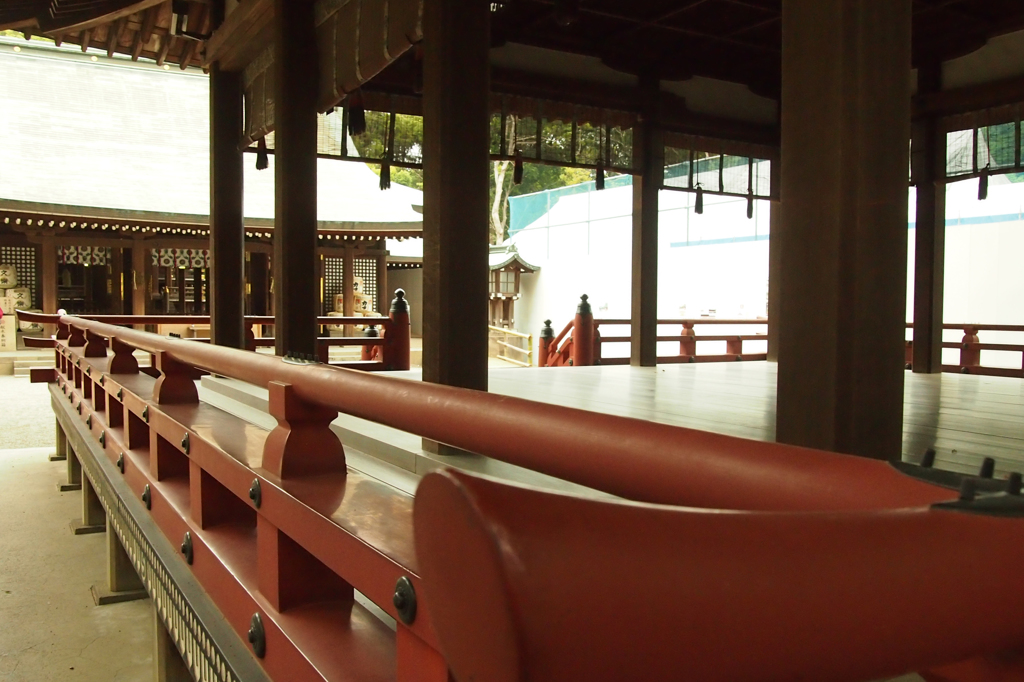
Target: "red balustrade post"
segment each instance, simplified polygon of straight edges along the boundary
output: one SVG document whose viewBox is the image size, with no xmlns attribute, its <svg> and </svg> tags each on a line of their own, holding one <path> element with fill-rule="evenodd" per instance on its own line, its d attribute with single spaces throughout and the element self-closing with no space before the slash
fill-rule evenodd
<svg viewBox="0 0 1024 682">
<path fill-rule="evenodd" d="M 403 289 L 397 289 L 390 310 L 390 321 L 385 324 L 383 355 L 382 359 L 387 370 L 408 370 L 411 366 L 411 330 L 409 305 Z"/>
<path fill-rule="evenodd" d="M 84 351 L 84 357 L 106 357 L 106 341 L 104 337 L 90 330 L 86 330 L 85 337 L 87 341 Z"/>
<path fill-rule="evenodd" d="M 593 365 L 600 365 L 602 358 L 602 344 L 601 335 L 599 329 L 599 325 L 595 322 L 594 327 L 594 342 L 593 346 L 594 350 L 593 361 Z"/>
<path fill-rule="evenodd" d="M 80 347 L 86 345 L 86 338 L 84 330 L 77 327 L 70 323 L 69 328 L 68 347 Z"/>
<path fill-rule="evenodd" d="M 584 366 L 590 366 L 594 364 L 594 334 L 595 330 L 592 309 L 588 301 L 588 296 L 584 294 L 577 309 L 573 324 L 573 331 L 572 364 L 577 367 Z"/>
<path fill-rule="evenodd" d="M 56 340 L 64 340 L 69 338 L 71 333 L 69 324 L 59 321 L 57 326 Z"/>
<path fill-rule="evenodd" d="M 166 351 L 161 351 L 155 354 L 155 366 L 160 371 L 160 376 L 155 383 L 153 397 L 158 404 L 190 404 L 198 402 L 198 393 L 194 382 L 195 372 L 192 367 L 175 361 Z"/>
<path fill-rule="evenodd" d="M 303 401 L 297 397 L 291 384 L 273 381 L 269 385 L 269 413 L 278 420 L 278 425 L 269 435 L 264 445 L 263 468 L 282 478 L 331 473 L 346 474 L 344 449 L 340 441 L 330 428 L 330 423 L 339 416 L 337 411 Z"/>
<path fill-rule="evenodd" d="M 246 326 L 245 333 L 245 349 L 249 351 L 256 352 L 255 335 L 252 326 Z"/>
<path fill-rule="evenodd" d="M 689 321 L 684 321 L 681 336 L 683 337 L 680 342 L 680 356 L 692 358 L 696 357 L 696 343 L 694 327 L 694 323 Z"/>
<path fill-rule="evenodd" d="M 980 366 L 980 361 L 981 351 L 974 345 L 979 343 L 978 331 L 977 327 L 969 326 L 964 328 L 964 336 L 961 342 L 960 361 L 961 371 L 970 371 L 966 368 Z"/>
<path fill-rule="evenodd" d="M 549 358 L 550 346 L 553 341 L 555 336 L 553 328 L 551 326 L 551 320 L 549 319 L 544 321 L 544 325 L 540 333 L 538 349 L 538 367 L 547 367 Z"/>
<path fill-rule="evenodd" d="M 139 370 L 138 362 L 134 355 L 134 348 L 123 342 L 115 336 L 110 338 L 111 348 L 114 354 L 111 360 L 108 370 L 110 374 L 137 374 Z"/>
<path fill-rule="evenodd" d="M 361 360 L 366 361 L 373 361 L 379 354 L 379 346 L 362 346 L 361 351 Z M 380 334 L 375 325 L 369 324 L 362 334 L 366 338 L 379 338 Z"/>
<path fill-rule="evenodd" d="M 743 351 L 743 338 L 738 336 L 733 339 L 727 339 L 727 354 L 736 356 L 736 360 L 741 360 Z"/>
</svg>

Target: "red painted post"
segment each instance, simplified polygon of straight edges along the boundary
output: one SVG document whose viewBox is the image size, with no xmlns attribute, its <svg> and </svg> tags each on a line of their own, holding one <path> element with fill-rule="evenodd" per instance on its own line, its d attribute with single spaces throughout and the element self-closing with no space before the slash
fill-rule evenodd
<svg viewBox="0 0 1024 682">
<path fill-rule="evenodd" d="M 595 365 L 601 365 L 602 355 L 602 346 L 601 335 L 599 329 L 599 324 L 595 322 L 593 326 L 594 332 L 594 341 L 593 346 L 594 350 L 593 363 Z"/>
<path fill-rule="evenodd" d="M 373 361 L 379 354 L 379 346 L 363 346 L 361 349 L 361 360 L 366 361 Z M 372 324 L 367 326 L 362 335 L 367 338 L 379 338 L 380 334 L 375 325 Z"/>
<path fill-rule="evenodd" d="M 194 380 L 195 376 L 194 369 L 190 366 L 177 362 L 165 351 L 156 352 L 154 366 L 159 370 L 160 376 L 154 385 L 153 398 L 159 404 L 191 404 L 198 403 L 198 395 Z"/>
<path fill-rule="evenodd" d="M 694 328 L 694 323 L 690 321 L 683 322 L 682 338 L 680 344 L 680 356 L 692 358 L 696 356 L 696 344 Z"/>
<path fill-rule="evenodd" d="M 729 339 L 726 341 L 727 345 L 727 354 L 736 356 L 736 360 L 742 360 L 742 348 L 743 344 L 742 337 L 737 336 L 733 339 Z"/>
<path fill-rule="evenodd" d="M 547 367 L 549 359 L 550 346 L 555 336 L 550 319 L 544 321 L 544 326 L 541 331 L 539 339 L 538 352 L 538 367 Z"/>
<path fill-rule="evenodd" d="M 84 357 L 106 357 L 106 341 L 104 337 L 90 330 L 85 333 L 87 341 L 84 351 Z"/>
<path fill-rule="evenodd" d="M 411 366 L 411 330 L 409 305 L 403 289 L 397 289 L 390 310 L 390 321 L 385 328 L 383 361 L 387 370 L 408 370 Z"/>
<path fill-rule="evenodd" d="M 109 374 L 137 374 L 139 371 L 138 363 L 133 353 L 134 348 L 122 342 L 115 336 L 110 338 L 110 342 L 111 348 L 114 354 L 109 365 Z"/>
<path fill-rule="evenodd" d="M 975 344 L 979 343 L 978 331 L 976 327 L 969 326 L 964 329 L 965 333 L 961 343 L 960 360 L 961 371 L 964 373 L 969 373 L 969 368 L 980 366 L 980 355 L 981 351 L 976 348 Z"/>
<path fill-rule="evenodd" d="M 79 347 L 87 345 L 84 330 L 73 325 L 69 325 L 68 347 Z"/>
<path fill-rule="evenodd" d="M 592 309 L 588 301 L 588 296 L 583 294 L 574 319 L 572 332 L 573 338 L 572 361 L 573 367 L 590 366 L 594 364 L 594 325 Z"/>
</svg>

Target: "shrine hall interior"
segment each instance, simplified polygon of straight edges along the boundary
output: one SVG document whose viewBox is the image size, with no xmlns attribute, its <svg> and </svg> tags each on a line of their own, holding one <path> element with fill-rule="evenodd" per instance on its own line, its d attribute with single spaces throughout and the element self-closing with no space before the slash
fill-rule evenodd
<svg viewBox="0 0 1024 682">
<path fill-rule="evenodd" d="M 655 447 L 648 421 L 776 443 L 781 462 L 802 447 L 905 465 L 934 461 L 936 440 L 963 429 L 947 458 L 950 469 L 1008 476 L 1024 464 L 1024 367 L 985 371 L 981 352 L 1024 353 L 1021 344 L 985 344 L 978 329 L 1020 333 L 1024 328 L 963 319 L 963 341 L 943 339 L 948 185 L 975 181 L 984 200 L 990 178 L 1023 174 L 1021 116 L 1024 106 L 1024 3 L 1015 0 L 22 0 L 0 3 L 0 30 L 21 34 L 0 48 L 28 52 L 39 38 L 78 53 L 202 75 L 209 81 L 209 202 L 195 212 L 174 214 L 0 196 L 0 248 L 25 249 L 43 315 L 56 314 L 71 283 L 61 281 L 61 267 L 93 249 L 111 254 L 107 280 L 82 280 L 81 300 L 102 299 L 110 314 L 208 316 L 211 347 L 253 349 L 252 315 L 273 329 L 273 354 L 292 365 L 328 359 L 323 332 L 333 278 L 342 293 L 363 280 L 376 328 L 357 344 L 369 368 L 417 382 L 415 389 L 356 382 L 380 405 L 403 405 L 410 414 L 352 408 L 335 431 L 390 464 L 408 457 L 413 480 L 451 461 L 475 473 L 531 485 L 560 469 L 530 466 L 558 452 L 519 462 L 465 464 L 487 423 L 515 443 L 521 418 L 545 424 L 542 411 L 513 402 L 503 422 L 498 396 L 578 410 L 579 423 L 553 427 L 553 437 L 580 440 L 592 414 L 645 420 L 638 436 L 617 434 L 641 453 Z M 526 368 L 491 370 L 494 320 L 511 319 L 521 279 L 546 268 L 491 239 L 493 162 L 579 168 L 599 191 L 628 175 L 632 201 L 630 239 L 613 247 L 629 255 L 629 319 L 603 321 L 585 300 L 533 334 L 540 346 Z M 742 337 L 707 336 L 728 344 L 725 355 L 700 359 L 692 320 L 674 320 L 670 338 L 659 307 L 659 209 L 669 191 L 687 194 L 703 213 L 704 197 L 727 197 L 771 208 L 765 355 L 744 353 Z M 346 206 L 324 180 L 323 161 L 368 164 L 387 197 L 398 170 L 422 172 L 422 199 L 378 200 L 387 217 L 355 222 L 325 214 L 325 205 Z M 50 387 L 63 419 L 78 420 L 58 392 L 104 390 L 71 363 L 75 341 L 117 359 L 126 346 L 102 322 L 39 317 L 58 356 Z M 252 395 L 227 381 L 245 362 L 224 354 L 224 374 L 194 358 L 202 389 L 260 412 L 271 430 L 273 411 L 313 423 L 333 406 L 313 410 L 275 376 Z M 255 219 L 245 211 L 246 169 L 272 160 L 273 214 Z M 776 481 L 756 463 L 745 469 L 730 458 L 711 479 Z M 396 126 L 407 116 L 423 121 L 414 153 L 396 152 Z M 967 165 L 953 165 L 947 152 L 953 133 L 974 139 Z M 408 317 L 422 339 L 422 370 L 409 372 Z M 422 259 L 389 254 L 387 240 L 422 240 Z M 742 159 L 750 180 L 727 188 L 723 168 L 730 158 Z M 168 354 L 156 390 L 189 373 Z M 1004 158 L 977 142 L 997 130 L 1009 140 Z M 544 127 L 564 123 L 566 146 L 544 144 Z M 464 394 L 418 392 L 467 388 L 481 400 L 479 425 Z M 628 344 L 628 359 L 601 358 L 602 343 Z M 699 160 L 718 157 L 717 179 L 692 170 Z M 444 441 L 432 428 L 464 429 L 465 441 Z M 422 291 L 395 293 L 411 269 Z M 681 345 L 670 360 L 658 354 L 666 338 Z M 138 151 L 146 137 L 125 131 L 126 146 Z M 506 133 L 513 117 L 536 137 Z M 0 189 L 18 166 L 0 161 Z M 444 655 L 455 671 L 473 654 Z M 350 148 L 352 134 L 369 135 L 373 144 Z M 155 453 L 177 446 L 154 434 Z M 943 350 L 960 352 L 959 364 L 944 363 Z M 795 473 L 781 486 L 797 489 L 803 479 Z M 348 297 L 336 314 L 355 314 Z M 124 150 L 103 150 L 112 165 Z M 175 116 L 173 100 L 156 116 Z M 761 167 L 768 183 L 754 188 Z M 908 322 L 908 281 L 914 284 Z M 361 431 L 358 418 L 378 423 Z"/>
</svg>

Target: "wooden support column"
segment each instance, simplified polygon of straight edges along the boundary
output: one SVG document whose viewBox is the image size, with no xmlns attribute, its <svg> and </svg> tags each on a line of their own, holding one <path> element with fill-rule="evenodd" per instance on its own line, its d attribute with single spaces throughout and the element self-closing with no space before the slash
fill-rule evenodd
<svg viewBox="0 0 1024 682">
<path fill-rule="evenodd" d="M 631 350 L 630 365 L 635 366 L 652 367 L 657 364 L 658 235 L 659 213 L 659 193 L 664 177 L 664 148 L 662 135 L 656 113 L 660 87 L 659 80 L 645 77 L 640 84 L 644 99 L 642 117 L 634 132 L 634 167 L 640 171 L 633 178 L 631 314 Z"/>
<path fill-rule="evenodd" d="M 146 315 L 146 304 L 149 297 L 149 290 L 147 286 L 147 273 L 151 270 L 148 266 L 149 249 L 145 248 L 141 240 L 134 240 L 132 250 L 132 315 Z"/>
<path fill-rule="evenodd" d="M 387 257 L 386 253 L 377 257 L 376 280 L 377 289 L 376 293 L 377 305 L 377 312 L 384 316 L 388 316 L 390 309 L 390 301 L 388 296 L 387 275 Z"/>
<path fill-rule="evenodd" d="M 783 0 L 782 103 L 783 293 L 779 333 L 777 441 L 884 459 L 900 457 L 902 437 L 907 240 L 907 218 L 910 117 L 911 0 Z"/>
<path fill-rule="evenodd" d="M 185 315 L 187 303 L 186 289 L 187 285 L 186 269 L 176 267 L 171 270 L 175 273 L 178 293 L 176 302 L 178 315 Z"/>
<path fill-rule="evenodd" d="M 480 390 L 487 390 L 488 344 L 488 272 L 489 124 L 489 3 L 468 3 L 461 0 L 425 0 L 423 9 L 424 41 L 424 88 L 423 101 L 424 165 L 423 380 L 436 383 Z"/>
<path fill-rule="evenodd" d="M 108 280 L 110 289 L 110 296 L 109 311 L 113 314 L 119 315 L 124 313 L 123 287 L 123 253 L 122 249 L 116 247 L 111 250 L 110 275 Z"/>
<path fill-rule="evenodd" d="M 780 196 L 781 174 L 781 162 L 777 159 L 771 161 L 770 171 L 771 197 L 770 205 L 769 272 L 767 314 L 768 318 L 767 358 L 768 362 L 778 362 L 778 336 L 782 314 L 781 310 L 782 290 L 782 234 L 783 226 Z"/>
<path fill-rule="evenodd" d="M 943 317 L 945 241 L 945 164 L 946 141 L 935 117 L 916 120 L 912 127 L 912 176 L 917 189 L 916 204 L 914 291 L 913 371 L 917 373 L 940 373 L 942 369 L 942 331 Z M 941 63 L 918 68 L 918 94 L 926 94 L 941 91 Z"/>
<path fill-rule="evenodd" d="M 43 236 L 41 248 L 42 274 L 42 301 L 44 313 L 52 314 L 57 312 L 58 300 L 57 286 L 58 282 L 57 253 L 56 240 L 54 236 Z"/>
<path fill-rule="evenodd" d="M 210 67 L 210 253 L 212 280 L 208 282 L 211 343 L 234 348 L 245 348 L 244 309 L 244 272 L 243 155 L 239 148 L 243 127 L 242 73 L 222 71 L 217 63 Z M 212 24 L 216 27 L 224 20 L 224 1 L 218 0 L 211 5 Z"/>
<path fill-rule="evenodd" d="M 354 264 L 355 254 L 354 247 L 347 245 L 344 248 L 342 259 L 342 312 L 344 316 L 349 317 L 354 316 L 354 299 L 353 295 L 354 285 Z M 351 325 L 343 325 L 343 336 L 352 336 L 355 328 Z"/>
<path fill-rule="evenodd" d="M 316 274 L 317 260 L 317 110 L 319 76 L 313 0 L 274 0 L 275 73 L 277 88 L 275 100 L 275 178 L 276 200 L 274 240 L 276 351 L 279 356 L 288 353 L 316 354 L 317 338 L 316 319 L 319 305 Z"/>
<path fill-rule="evenodd" d="M 252 315 L 263 316 L 268 314 L 269 260 L 266 253 L 252 252 L 250 256 L 250 310 Z"/>
</svg>

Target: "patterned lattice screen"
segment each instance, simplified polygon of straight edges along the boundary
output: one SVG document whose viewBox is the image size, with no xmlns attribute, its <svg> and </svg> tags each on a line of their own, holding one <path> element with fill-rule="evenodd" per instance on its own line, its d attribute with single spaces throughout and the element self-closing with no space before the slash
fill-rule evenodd
<svg viewBox="0 0 1024 682">
<path fill-rule="evenodd" d="M 376 259 L 355 258 L 354 270 L 356 278 L 362 278 L 363 287 L 361 291 L 372 299 L 371 309 L 379 312 L 377 304 L 376 265 Z"/>
<path fill-rule="evenodd" d="M 151 265 L 166 267 L 174 267 L 186 269 L 195 268 L 211 268 L 209 251 L 201 249 L 153 249 L 151 253 Z"/>
<path fill-rule="evenodd" d="M 37 308 L 41 305 L 39 288 L 37 282 L 36 259 L 36 249 L 32 247 L 0 247 L 0 264 L 15 266 L 17 277 L 17 288 L 29 288 L 31 292 L 32 306 Z"/>
<path fill-rule="evenodd" d="M 325 257 L 324 303 L 326 312 L 344 312 L 341 310 L 335 310 L 335 304 L 336 296 L 342 292 L 343 272 L 343 259 L 339 258 Z"/>
</svg>

